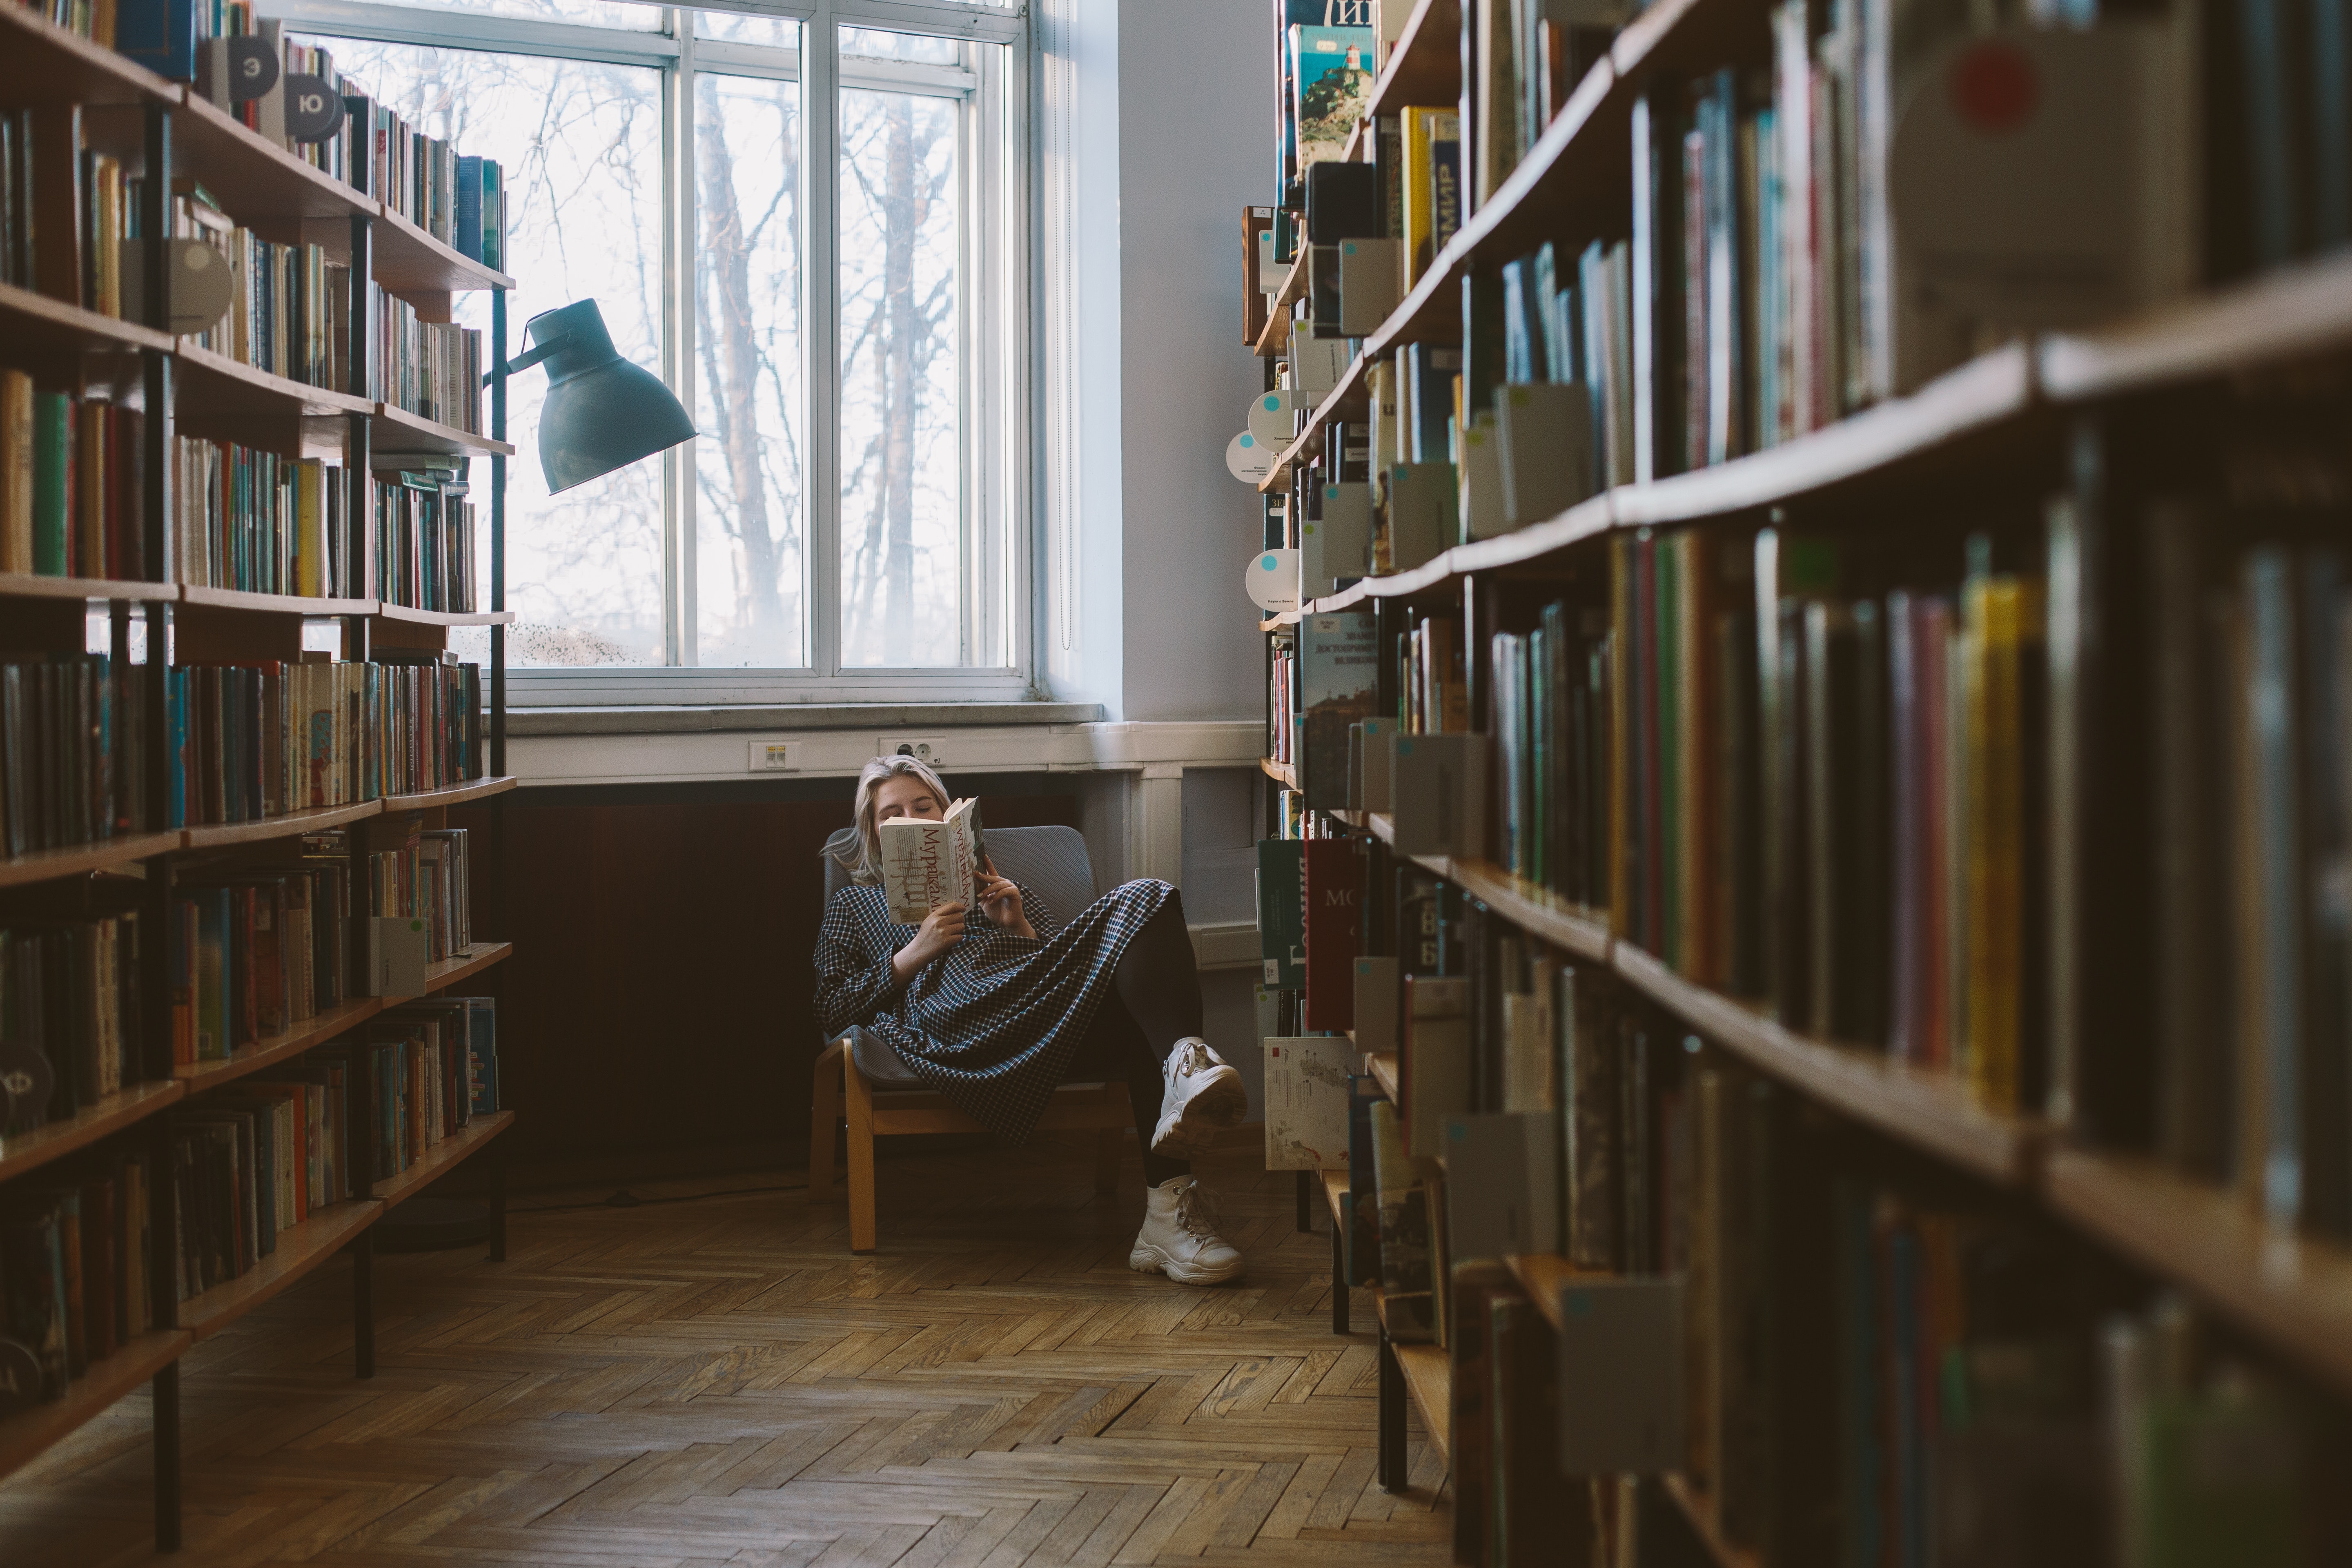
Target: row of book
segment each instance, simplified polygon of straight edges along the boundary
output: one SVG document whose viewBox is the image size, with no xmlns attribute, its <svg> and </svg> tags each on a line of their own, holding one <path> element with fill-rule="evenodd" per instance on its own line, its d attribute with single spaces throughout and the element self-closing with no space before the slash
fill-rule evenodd
<svg viewBox="0 0 2352 1568">
<path fill-rule="evenodd" d="M 231 303 L 217 323 L 187 337 L 194 345 L 277 376 L 338 392 L 349 390 L 350 268 L 331 261 L 323 247 L 303 243 L 274 243 L 232 223 L 199 194 L 176 198 L 175 205 L 188 221 L 174 230 L 178 237 L 205 239 L 224 257 L 231 284 Z"/>
<path fill-rule="evenodd" d="M 2294 1563 L 2336 1504 L 2306 1479 L 2336 1437 L 2290 1385 L 2215 1339 L 2170 1297 L 2148 1294 L 2072 1240 L 1806 1114 L 1799 1099 L 1724 1058 L 1599 970 L 1552 954 L 1448 886 L 1406 867 L 1394 870 L 1392 920 L 1361 921 L 1352 1019 L 1355 1038 L 1294 1031 L 1315 1021 L 1304 1008 L 1265 1022 L 1295 1032 L 1266 1038 L 1269 1165 L 1347 1170 L 1339 1268 L 1350 1284 L 1379 1287 L 1391 1339 L 1441 1343 L 1451 1359 L 1457 1560 L 1486 1562 L 1496 1542 L 1611 1528 L 1608 1501 L 1556 1479 L 1621 1468 L 1679 1473 L 1688 1503 L 1719 1538 L 1772 1562 Z M 1570 1290 L 1639 1289 L 1617 1307 L 1650 1320 L 1651 1332 L 1630 1334 L 1615 1310 L 1565 1313 L 1559 1331 L 1525 1319 L 1527 1288 L 1499 1268 L 1506 1258 L 1549 1253 L 1570 1265 Z M 1363 853 L 1367 890 L 1377 884 L 1379 857 L 1366 846 L 1306 840 L 1337 865 Z M 1397 1099 L 1389 1100 L 1359 1048 L 1394 1056 Z M 1602 1386 L 1574 1381 L 1605 1350 L 1623 1374 Z M 2246 1464 L 2201 1465 L 2190 1456 L 2241 1443 Z"/>
<path fill-rule="evenodd" d="M 143 670 L 100 654 L 0 657 L 0 849 L 13 856 L 96 842 L 152 828 L 141 787 L 148 748 Z"/>
<path fill-rule="evenodd" d="M 92 5 L 82 0 L 47 0 L 32 8 L 75 35 L 123 53 L 170 79 L 194 83 L 201 96 L 241 124 L 331 176 L 383 201 L 392 210 L 461 254 L 502 271 L 506 219 L 503 185 L 495 161 L 459 157 L 449 142 L 426 136 L 339 71 L 328 48 L 289 41 L 280 20 L 258 16 L 249 0 L 118 0 Z M 319 141 L 298 140 L 288 134 L 283 87 L 289 75 L 317 79 L 343 100 L 344 118 L 333 133 Z M 257 98 L 232 98 L 227 40 L 258 38 L 277 58 L 280 68 L 273 86 Z"/>
<path fill-rule="evenodd" d="M 479 433 L 483 426 L 482 379 L 485 373 L 481 332 L 476 329 L 422 320 L 413 305 L 370 282 L 370 318 L 375 328 L 375 342 L 371 352 L 369 397 L 467 433 Z"/>
<path fill-rule="evenodd" d="M 142 412 L 118 401 L 39 388 L 24 371 L 0 367 L 0 571 L 137 580 L 148 575 L 142 516 L 144 485 Z"/>
<path fill-rule="evenodd" d="M 390 603 L 438 611 L 469 613 L 478 610 L 478 543 L 468 481 L 455 468 L 416 469 L 376 475 L 370 483 L 375 504 L 374 595 Z"/>
<path fill-rule="evenodd" d="M 64 1119 L 129 1085 L 164 1075 L 170 1063 L 159 1061 L 146 1028 L 141 981 L 147 963 L 138 911 L 127 906 L 112 912 L 59 911 L 47 918 L 11 916 L 0 930 L 0 1137 L 27 1132 L 47 1120 Z"/>
<path fill-rule="evenodd" d="M 176 440 L 173 535 L 180 581 L 194 584 L 307 596 L 379 597 L 392 603 L 440 611 L 470 612 L 478 607 L 478 542 L 467 484 L 458 466 L 370 474 L 363 491 L 373 529 L 362 554 L 352 548 L 351 473 L 344 466 L 317 458 L 292 458 L 264 449 L 181 436 Z"/>
<path fill-rule="evenodd" d="M 256 666 L 202 665 L 173 668 L 169 674 L 173 728 L 166 826 L 258 821 L 292 812 L 444 788 L 483 776 L 480 667 L 436 653 L 387 650 L 370 662 L 315 659 Z"/>
<path fill-rule="evenodd" d="M 410 831 L 399 846 L 370 853 L 368 870 L 369 913 L 422 923 L 425 936 L 425 957 L 438 963 L 472 946 L 469 834 L 462 829 L 425 830 L 412 817 Z"/>
<path fill-rule="evenodd" d="M 166 1112 L 160 1145 L 129 1139 L 47 1168 L 0 1194 L 0 1365 L 33 1367 L 37 1387 L 0 1387 L 0 1410 L 67 1396 L 75 1378 L 158 1324 L 156 1226 L 168 1226 L 161 1263 L 173 1302 L 185 1302 L 248 1273 L 277 1252 L 286 1233 L 317 1214 L 367 1194 L 371 1184 L 397 1174 L 475 1117 L 497 1110 L 496 1016 L 493 999 L 453 997 L 400 1006 L 376 1017 L 358 1034 Z"/>
</svg>

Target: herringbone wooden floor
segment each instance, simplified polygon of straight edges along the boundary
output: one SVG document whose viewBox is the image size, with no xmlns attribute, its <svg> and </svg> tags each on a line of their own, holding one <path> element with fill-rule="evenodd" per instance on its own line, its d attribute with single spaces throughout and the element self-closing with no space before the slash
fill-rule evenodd
<svg viewBox="0 0 2352 1568">
<path fill-rule="evenodd" d="M 467 1252 L 378 1258 L 379 1373 L 369 1383 L 351 1378 L 348 1264 L 339 1260 L 184 1362 L 187 1563 L 305 1561 L 323 1564 L 900 1564 L 904 1568 L 1015 1568 L 1015 1564 L 1444 1563 L 1449 1556 L 1442 1462 L 1412 1426 L 1413 1488 L 1393 1498 L 1374 1484 L 1375 1352 L 1369 1334 L 1328 1334 L 1328 1236 L 1295 1234 L 1290 1175 L 1261 1173 L 1255 1149 L 1212 1154 L 1202 1166 L 1252 1271 L 1240 1286 L 1203 1291 L 1125 1268 L 1142 1199 L 1133 1156 L 1116 1198 L 1094 1196 L 1086 1151 L 1045 1144 L 883 1162 L 881 1251 L 863 1260 L 848 1254 L 843 1207 L 808 1205 L 797 1190 L 610 1209 L 550 1207 L 603 1193 L 520 1198 L 506 1265 Z M 85 1567 L 151 1558 L 149 1409 L 142 1394 L 0 1486 L 0 1563 Z M 757 1177 L 636 1188 L 648 1198 L 766 1184 Z"/>
</svg>

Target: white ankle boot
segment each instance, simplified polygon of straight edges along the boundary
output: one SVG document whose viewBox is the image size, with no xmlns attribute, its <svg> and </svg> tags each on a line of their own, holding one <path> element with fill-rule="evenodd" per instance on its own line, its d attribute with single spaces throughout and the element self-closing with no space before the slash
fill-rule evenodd
<svg viewBox="0 0 2352 1568">
<path fill-rule="evenodd" d="M 1198 1147 L 1212 1130 L 1238 1124 L 1246 1113 L 1246 1089 L 1237 1071 L 1223 1061 L 1203 1040 L 1190 1036 L 1179 1041 L 1163 1064 L 1164 1090 L 1161 1112 L 1152 1141 L 1153 1152 L 1174 1158 L 1185 1156 Z"/>
<path fill-rule="evenodd" d="M 1160 1272 L 1179 1283 L 1215 1285 L 1238 1278 L 1246 1267 L 1240 1253 L 1215 1234 L 1207 1195 L 1192 1175 L 1185 1173 L 1147 1189 L 1147 1216 L 1129 1257 L 1130 1268 L 1141 1272 Z"/>
</svg>

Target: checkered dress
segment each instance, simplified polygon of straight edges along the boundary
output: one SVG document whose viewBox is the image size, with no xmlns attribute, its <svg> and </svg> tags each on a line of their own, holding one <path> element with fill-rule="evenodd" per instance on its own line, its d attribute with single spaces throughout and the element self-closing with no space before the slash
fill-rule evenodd
<svg viewBox="0 0 2352 1568">
<path fill-rule="evenodd" d="M 1003 930 L 974 908 L 961 941 L 899 987 L 890 960 L 917 935 L 917 927 L 893 921 L 881 887 L 851 885 L 836 891 L 828 903 L 815 952 L 817 1010 L 827 1039 L 861 1025 L 888 1043 L 915 1076 L 997 1135 L 1017 1143 L 1027 1139 L 1113 984 L 1113 973 L 1129 941 L 1177 892 L 1169 882 L 1139 879 L 1114 888 L 1062 927 L 1027 886 L 1017 884 L 1035 940 Z"/>
</svg>

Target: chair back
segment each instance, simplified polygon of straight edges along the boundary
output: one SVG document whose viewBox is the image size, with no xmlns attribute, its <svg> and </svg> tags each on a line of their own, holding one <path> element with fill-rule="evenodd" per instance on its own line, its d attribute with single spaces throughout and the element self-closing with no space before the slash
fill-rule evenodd
<svg viewBox="0 0 2352 1568">
<path fill-rule="evenodd" d="M 1066 923 L 1096 899 L 1096 887 L 1086 841 L 1078 831 L 1065 825 L 982 829 L 987 855 L 1000 874 L 1026 886 L 1039 897 L 1056 921 Z M 824 870 L 824 900 L 827 905 L 837 889 L 850 884 L 847 870 L 834 854 L 822 855 Z"/>
</svg>

